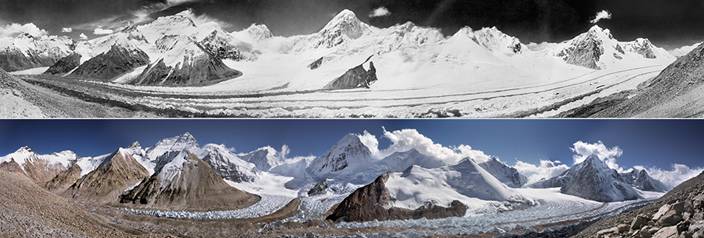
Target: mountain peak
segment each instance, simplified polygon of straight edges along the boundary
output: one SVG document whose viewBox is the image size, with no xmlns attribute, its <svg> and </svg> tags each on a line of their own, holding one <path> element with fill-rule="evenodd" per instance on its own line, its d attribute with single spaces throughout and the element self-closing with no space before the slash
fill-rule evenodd
<svg viewBox="0 0 704 238">
<path fill-rule="evenodd" d="M 353 39 L 361 37 L 368 26 L 360 21 L 357 17 L 355 13 L 349 10 L 345 9 L 339 13 L 332 19 L 328 22 L 324 28 L 319 32 L 328 38 L 338 38 L 341 34 Z"/>
<path fill-rule="evenodd" d="M 28 146 L 23 146 L 19 148 L 18 148 L 15 153 L 33 153 L 33 150 Z"/>
<path fill-rule="evenodd" d="M 601 28 L 601 27 L 597 25 L 593 25 L 587 32 L 587 34 L 590 36 L 596 36 L 599 38 L 614 39 L 614 38 L 609 29 Z"/>
</svg>

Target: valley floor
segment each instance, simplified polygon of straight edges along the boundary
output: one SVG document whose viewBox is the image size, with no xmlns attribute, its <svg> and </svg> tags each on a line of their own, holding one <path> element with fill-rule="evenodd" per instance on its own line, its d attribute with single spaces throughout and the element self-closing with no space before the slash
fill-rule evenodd
<svg viewBox="0 0 704 238">
<path fill-rule="evenodd" d="M 666 65 L 655 65 L 642 67 L 577 72 L 541 82 L 475 84 L 463 82 L 463 86 L 443 84 L 431 85 L 415 88 L 410 85 L 383 86 L 364 89 L 325 91 L 312 88 L 291 89 L 283 85 L 267 89 L 239 90 L 231 85 L 247 83 L 237 79 L 202 88 L 146 87 L 140 87 L 111 83 L 103 83 L 77 78 L 66 78 L 42 75 L 20 75 L 20 79 L 42 89 L 57 92 L 64 96 L 113 108 L 122 108 L 132 112 L 141 112 L 172 117 L 206 117 L 327 118 L 384 117 L 397 118 L 458 117 L 478 118 L 557 117 L 562 113 L 590 103 L 594 100 L 625 91 L 636 89 L 638 85 L 656 76 Z M 42 105 L 49 108 L 54 105 Z"/>
<path fill-rule="evenodd" d="M 191 237 L 203 237 L 203 233 L 209 235 L 218 234 L 245 234 L 266 237 L 278 237 L 282 235 L 325 237 L 345 236 L 362 234 L 366 237 L 386 237 L 390 236 L 403 237 L 452 236 L 494 236 L 514 234 L 521 234 L 527 231 L 542 231 L 599 219 L 603 217 L 616 214 L 635 206 L 641 206 L 662 195 L 658 193 L 645 193 L 646 199 L 626 202 L 601 203 L 561 194 L 558 189 L 519 189 L 525 194 L 539 202 L 536 206 L 510 211 L 499 211 L 495 208 L 489 207 L 469 212 L 466 216 L 453 218 L 385 221 L 332 223 L 322 220 L 328 210 L 345 196 L 324 196 L 316 198 L 280 199 L 269 197 L 253 207 L 234 211 L 202 213 L 192 212 L 165 212 L 145 211 L 105 208 L 98 211 L 112 217 L 120 217 L 133 222 L 141 222 L 140 226 L 152 232 L 165 232 L 179 229 L 178 233 Z M 242 229 L 235 230 L 226 228 L 235 224 Z M 266 203 L 267 207 L 259 206 Z"/>
</svg>

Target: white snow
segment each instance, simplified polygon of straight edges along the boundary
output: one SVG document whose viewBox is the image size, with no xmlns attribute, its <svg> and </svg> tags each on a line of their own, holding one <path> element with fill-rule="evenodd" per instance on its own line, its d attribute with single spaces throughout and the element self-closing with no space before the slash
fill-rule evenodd
<svg viewBox="0 0 704 238">
<path fill-rule="evenodd" d="M 44 114 L 40 108 L 24 99 L 21 92 L 14 90 L 10 89 L 0 88 L 0 118 L 44 118 L 49 117 Z"/>
<path fill-rule="evenodd" d="M 50 68 L 48 67 L 36 67 L 38 68 L 34 68 L 18 71 L 7 72 L 10 73 L 12 75 L 36 75 L 41 74 L 45 72 Z"/>
<path fill-rule="evenodd" d="M 77 159 L 76 163 L 80 168 L 81 170 L 80 177 L 82 177 L 87 174 L 95 170 L 104 160 L 109 158 L 108 157 L 112 154 L 104 154 L 106 155 L 102 155 L 93 157 L 82 157 L 78 159 Z"/>
<path fill-rule="evenodd" d="M 70 167 L 76 160 L 77 156 L 74 152 L 70 151 L 63 151 L 50 154 L 38 154 L 34 152 L 30 147 L 25 146 L 20 148 L 14 152 L 4 156 L 0 157 L 0 163 L 9 162 L 13 160 L 20 165 L 21 168 L 24 169 L 26 163 L 31 163 L 35 161 L 42 161 L 46 162 L 50 166 L 60 166 L 66 169 Z"/>
</svg>

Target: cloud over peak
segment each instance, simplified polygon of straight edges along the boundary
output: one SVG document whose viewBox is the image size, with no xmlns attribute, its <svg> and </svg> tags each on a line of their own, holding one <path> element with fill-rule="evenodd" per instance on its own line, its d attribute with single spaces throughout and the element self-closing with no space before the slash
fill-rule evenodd
<svg viewBox="0 0 704 238">
<path fill-rule="evenodd" d="M 370 12 L 369 17 L 371 18 L 387 16 L 391 15 L 391 13 L 387 8 L 382 6 L 382 7 L 377 8 Z"/>
<path fill-rule="evenodd" d="M 623 154 L 623 150 L 617 146 L 609 148 L 601 141 L 594 143 L 588 143 L 581 141 L 576 141 L 570 149 L 574 152 L 573 159 L 575 164 L 581 163 L 590 156 L 595 156 L 606 163 L 610 168 L 615 169 L 621 171 L 622 169 L 617 163 L 617 159 Z"/>
<path fill-rule="evenodd" d="M 591 21 L 590 19 L 590 23 L 595 24 L 602 20 L 610 19 L 612 18 L 612 14 L 609 12 L 605 10 L 600 10 L 602 11 L 597 12 L 595 16 Z"/>
</svg>

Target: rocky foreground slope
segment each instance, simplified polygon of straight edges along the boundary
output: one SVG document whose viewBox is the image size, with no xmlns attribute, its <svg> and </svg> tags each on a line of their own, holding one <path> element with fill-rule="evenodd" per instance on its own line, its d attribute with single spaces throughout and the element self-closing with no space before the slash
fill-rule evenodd
<svg viewBox="0 0 704 238">
<path fill-rule="evenodd" d="M 101 218 L 87 212 L 71 203 L 64 198 L 56 195 L 44 189 L 22 173 L 21 169 L 15 162 L 7 162 L 0 165 L 0 202 L 0 237 L 136 237 L 136 235 L 126 233 L 109 225 Z"/>
<path fill-rule="evenodd" d="M 590 117 L 601 118 L 624 117 L 656 117 L 681 118 L 698 117 L 704 115 L 704 101 L 702 97 L 704 90 L 704 44 L 699 46 L 686 55 L 679 58 L 654 78 L 641 85 L 641 88 L 631 93 L 620 94 L 605 98 L 600 98 L 589 104 L 562 114 L 559 116 L 570 117 Z"/>
<path fill-rule="evenodd" d="M 704 237 L 704 173 L 685 182 L 675 188 L 654 203 L 639 209 L 633 210 L 608 219 L 599 221 L 584 230 L 575 236 L 579 238 L 584 237 L 625 237 L 648 238 L 691 237 Z"/>
</svg>

